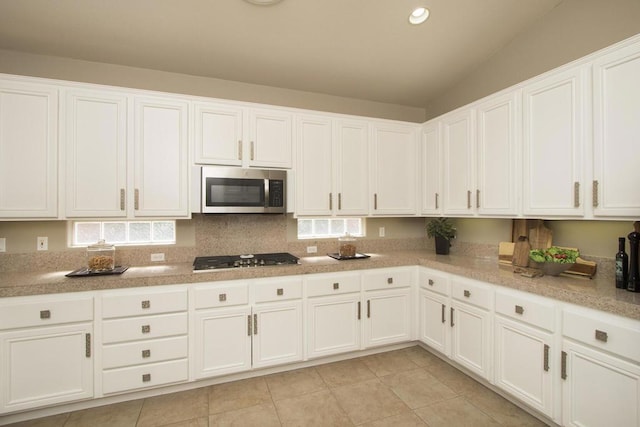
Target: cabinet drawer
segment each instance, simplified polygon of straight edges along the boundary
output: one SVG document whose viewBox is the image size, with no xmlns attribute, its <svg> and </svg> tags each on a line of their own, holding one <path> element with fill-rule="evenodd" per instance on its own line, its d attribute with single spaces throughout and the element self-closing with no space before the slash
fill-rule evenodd
<svg viewBox="0 0 640 427">
<path fill-rule="evenodd" d="M 358 292 L 360 291 L 360 285 L 361 277 L 359 273 L 348 274 L 335 275 L 335 274 L 312 277 L 305 279 L 306 285 L 307 296 L 312 297 Z"/>
<path fill-rule="evenodd" d="M 563 313 L 563 335 L 581 342 L 632 360 L 640 363 L 640 323 L 631 319 L 619 318 L 603 313 L 578 310 L 566 309 Z"/>
<path fill-rule="evenodd" d="M 432 270 L 421 268 L 419 274 L 419 283 L 422 288 L 448 296 L 449 294 L 449 280 L 448 275 L 443 273 Z"/>
<path fill-rule="evenodd" d="M 460 301 L 485 309 L 490 309 L 491 307 L 492 290 L 489 286 L 478 282 L 460 278 L 458 277 L 451 277 L 451 293 L 453 298 Z"/>
<path fill-rule="evenodd" d="M 93 319 L 93 298 L 89 297 L 78 299 L 54 299 L 44 298 L 35 300 L 35 296 L 33 301 L 28 298 L 21 298 L 14 304 L 14 300 L 10 298 L 5 300 L 6 304 L 0 305 L 0 330 L 26 327 L 55 325 L 68 323 L 89 321 Z"/>
<path fill-rule="evenodd" d="M 123 319 L 103 321 L 103 344 L 112 343 L 164 337 L 185 334 L 187 333 L 187 313 L 178 313 L 173 314 Z"/>
<path fill-rule="evenodd" d="M 222 307 L 248 304 L 249 300 L 247 283 L 237 283 L 223 282 L 218 284 L 201 285 L 197 286 L 194 291 L 195 307 L 197 309 Z"/>
<path fill-rule="evenodd" d="M 187 289 L 157 291 L 149 289 L 130 293 L 113 294 L 103 296 L 102 301 L 102 313 L 103 318 L 111 318 L 165 313 L 183 311 L 187 310 Z"/>
<path fill-rule="evenodd" d="M 400 269 L 384 269 L 379 271 L 365 272 L 363 275 L 363 286 L 364 290 L 386 289 L 411 286 L 412 282 L 412 273 L 413 269 L 402 268 Z"/>
<path fill-rule="evenodd" d="M 106 394 L 138 389 L 158 386 L 171 383 L 186 381 L 188 378 L 188 363 L 186 358 L 178 360 L 138 366 L 132 367 L 109 370 L 103 372 L 103 393 Z"/>
<path fill-rule="evenodd" d="M 169 360 L 184 358 L 188 356 L 188 341 L 185 335 L 176 337 L 130 343 L 106 345 L 102 350 L 103 369 L 107 369 L 153 363 Z"/>
<path fill-rule="evenodd" d="M 252 287 L 254 302 L 258 303 L 285 300 L 298 299 L 302 298 L 302 281 L 299 277 L 294 279 L 266 280 L 255 281 L 251 286 Z"/>
<path fill-rule="evenodd" d="M 555 328 L 555 313 L 554 304 L 551 302 L 528 296 L 497 292 L 495 300 L 495 311 L 500 314 L 529 324 L 544 329 L 548 331 L 553 332 Z"/>
</svg>

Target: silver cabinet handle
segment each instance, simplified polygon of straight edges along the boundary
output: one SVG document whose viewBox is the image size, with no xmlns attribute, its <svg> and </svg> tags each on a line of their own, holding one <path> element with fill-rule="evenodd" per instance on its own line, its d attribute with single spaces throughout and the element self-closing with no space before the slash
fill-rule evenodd
<svg viewBox="0 0 640 427">
<path fill-rule="evenodd" d="M 342 209 L 341 204 L 341 193 L 338 193 L 338 210 L 341 210 Z"/>
<path fill-rule="evenodd" d="M 479 208 L 480 208 L 480 191 L 478 188 L 476 191 L 476 207 Z"/>
<path fill-rule="evenodd" d="M 360 320 L 361 318 L 361 303 L 362 302 L 358 301 L 357 306 L 357 319 Z"/>
<path fill-rule="evenodd" d="M 120 209 L 124 211 L 125 209 L 125 191 L 123 187 L 121 190 L 120 188 Z"/>
<path fill-rule="evenodd" d="M 524 309 L 523 307 L 519 305 L 515 305 L 515 313 L 522 315 L 524 313 Z"/>
<path fill-rule="evenodd" d="M 251 336 L 252 334 L 252 326 L 251 315 L 248 315 L 247 328 L 248 336 Z"/>
<path fill-rule="evenodd" d="M 393 277 L 389 277 L 388 279 L 387 277 L 387 283 L 389 284 L 393 284 Z"/>
<path fill-rule="evenodd" d="M 254 160 L 255 154 L 255 145 L 254 141 L 251 141 L 250 146 L 250 160 Z"/>
<path fill-rule="evenodd" d="M 433 279 L 428 279 L 428 285 L 433 286 L 434 284 L 434 283 Z"/>
<path fill-rule="evenodd" d="M 595 330 L 595 339 L 602 342 L 606 343 L 608 339 L 608 334 L 604 331 L 599 330 Z"/>
<path fill-rule="evenodd" d="M 91 350 L 91 335 L 90 333 L 86 333 L 85 336 L 85 357 L 90 359 L 92 351 Z"/>
<path fill-rule="evenodd" d="M 580 193 L 579 195 L 580 188 L 580 184 L 579 182 L 575 182 L 574 185 L 574 207 L 578 208 L 579 206 L 580 208 Z"/>
<path fill-rule="evenodd" d="M 141 332 L 144 334 L 150 333 L 150 325 L 143 325 L 141 328 Z"/>
<path fill-rule="evenodd" d="M 549 352 L 550 348 L 546 343 L 544 346 L 543 363 L 543 367 L 544 371 L 549 371 Z"/>
<path fill-rule="evenodd" d="M 467 208 L 470 209 L 471 209 L 471 191 L 468 190 L 467 193 Z"/>
<path fill-rule="evenodd" d="M 258 321 L 257 314 L 252 315 L 254 316 L 253 321 L 254 319 L 253 335 L 257 335 L 258 333 Z"/>
<path fill-rule="evenodd" d="M 151 355 L 150 350 L 148 349 L 144 350 L 142 350 L 141 354 L 142 358 L 149 358 Z"/>
<path fill-rule="evenodd" d="M 599 184 L 598 180 L 594 180 L 593 182 L 592 191 L 593 207 L 598 207 L 599 203 L 598 196 L 598 190 Z"/>
<path fill-rule="evenodd" d="M 561 377 L 563 380 L 567 379 L 567 353 L 563 351 L 561 353 Z"/>
<path fill-rule="evenodd" d="M 445 314 L 445 305 L 443 304 L 441 304 L 441 319 L 443 324 L 446 323 Z"/>
<path fill-rule="evenodd" d="M 50 310 L 41 310 L 40 313 L 40 319 L 49 319 L 51 318 L 51 314 Z"/>
<path fill-rule="evenodd" d="M 439 207 L 439 194 L 437 193 L 435 193 L 435 209 L 438 209 Z"/>
<path fill-rule="evenodd" d="M 377 203 L 378 205 L 377 198 L 377 193 L 374 193 L 374 210 L 377 210 Z"/>
<path fill-rule="evenodd" d="M 332 210 L 333 208 L 332 197 L 332 193 L 329 193 L 329 210 Z"/>
<path fill-rule="evenodd" d="M 142 301 L 141 302 L 141 308 L 144 309 L 149 309 L 150 307 L 150 300 L 144 300 Z"/>
<path fill-rule="evenodd" d="M 335 282 L 334 284 L 333 282 L 333 289 L 335 290 L 339 290 L 339 282 Z"/>
<path fill-rule="evenodd" d="M 370 318 L 371 317 L 370 300 L 367 300 L 367 318 Z"/>
<path fill-rule="evenodd" d="M 151 380 L 151 374 L 143 374 L 142 377 L 142 381 L 145 382 L 150 382 Z"/>
<path fill-rule="evenodd" d="M 242 142 L 240 139 L 238 142 L 238 160 L 242 160 Z"/>
<path fill-rule="evenodd" d="M 283 288 L 278 288 L 276 293 L 278 296 L 282 296 L 284 295 L 284 291 Z"/>
<path fill-rule="evenodd" d="M 456 326 L 454 324 L 454 309 L 452 306 L 450 309 L 450 326 L 452 327 Z"/>
<path fill-rule="evenodd" d="M 465 297 L 469 298 L 471 294 L 469 290 L 464 290 L 463 293 L 464 297 Z"/>
<path fill-rule="evenodd" d="M 139 189 L 135 189 L 134 192 L 134 208 L 135 210 L 139 210 Z"/>
<path fill-rule="evenodd" d="M 227 301 L 227 297 L 226 293 L 222 293 L 220 294 L 219 295 L 219 302 L 225 302 Z"/>
</svg>

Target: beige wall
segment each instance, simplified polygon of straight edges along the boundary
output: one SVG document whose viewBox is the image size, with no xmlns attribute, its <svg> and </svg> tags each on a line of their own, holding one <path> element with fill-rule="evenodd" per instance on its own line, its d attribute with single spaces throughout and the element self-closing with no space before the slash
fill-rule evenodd
<svg viewBox="0 0 640 427">
<path fill-rule="evenodd" d="M 497 52 L 487 61 L 453 87 L 443 89 L 442 93 L 426 106 L 426 117 L 430 119 L 503 89 L 567 63 L 634 35 L 640 33 L 640 0 L 564 0 L 546 16 Z"/>
<path fill-rule="evenodd" d="M 414 122 L 421 123 L 425 121 L 424 109 L 300 91 L 167 72 L 57 57 L 24 53 L 0 49 L 0 73 L 23 75 L 134 88 L 209 97 L 331 112 Z"/>
</svg>

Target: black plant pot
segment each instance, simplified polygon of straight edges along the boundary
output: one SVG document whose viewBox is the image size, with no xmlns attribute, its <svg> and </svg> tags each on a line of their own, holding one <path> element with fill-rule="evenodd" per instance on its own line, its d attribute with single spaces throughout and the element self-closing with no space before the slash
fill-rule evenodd
<svg viewBox="0 0 640 427">
<path fill-rule="evenodd" d="M 436 254 L 448 255 L 450 251 L 450 240 L 438 235 L 435 235 L 435 237 Z"/>
</svg>

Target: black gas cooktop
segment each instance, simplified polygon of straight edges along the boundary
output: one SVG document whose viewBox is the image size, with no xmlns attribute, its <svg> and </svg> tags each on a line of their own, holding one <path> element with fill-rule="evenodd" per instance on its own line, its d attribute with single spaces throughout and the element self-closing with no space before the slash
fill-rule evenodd
<svg viewBox="0 0 640 427">
<path fill-rule="evenodd" d="M 237 268 L 248 268 L 281 265 L 288 265 L 299 264 L 299 258 L 287 253 L 266 253 L 264 254 L 252 254 L 242 255 L 220 256 L 214 256 L 196 257 L 193 264 L 193 270 L 198 272 L 222 269 Z"/>
</svg>

